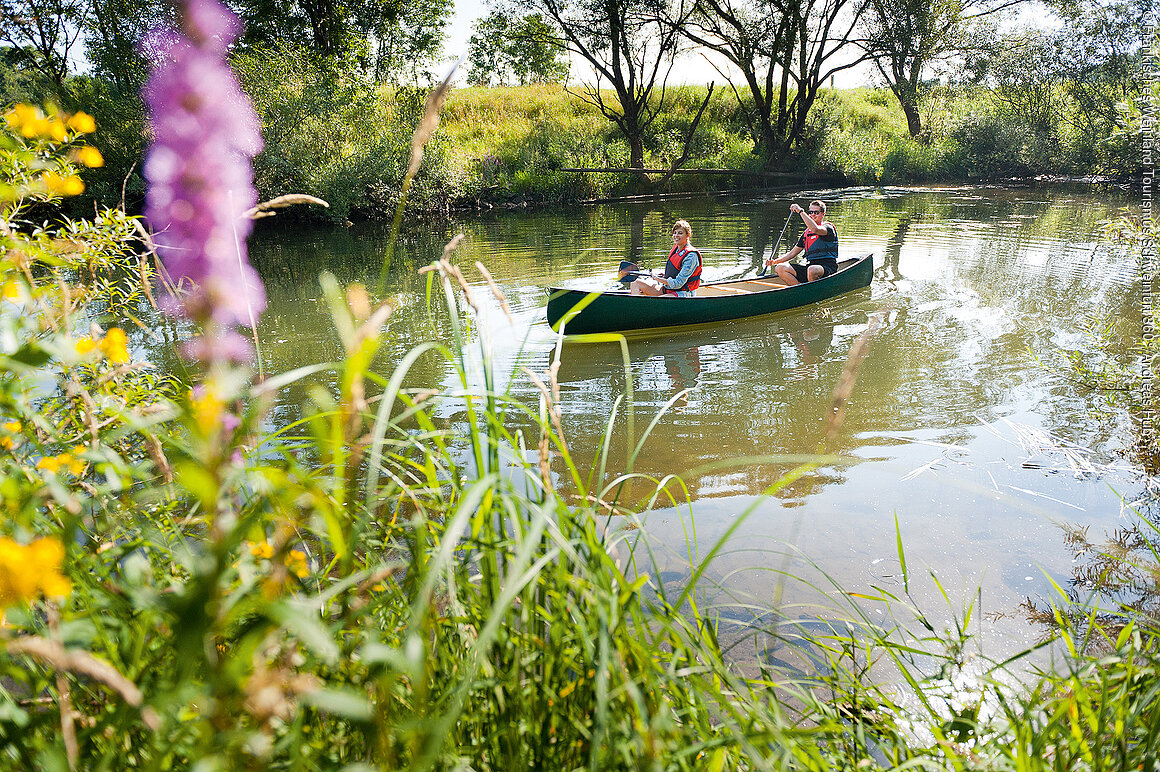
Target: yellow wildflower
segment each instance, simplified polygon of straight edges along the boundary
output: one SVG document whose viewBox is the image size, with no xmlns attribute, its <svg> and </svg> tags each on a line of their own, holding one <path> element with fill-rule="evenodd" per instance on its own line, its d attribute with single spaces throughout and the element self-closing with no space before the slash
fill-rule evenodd
<svg viewBox="0 0 1160 772">
<path fill-rule="evenodd" d="M 98 344 L 88 335 L 77 340 L 75 347 L 78 354 L 85 355 L 96 349 Z"/>
<path fill-rule="evenodd" d="M 272 557 L 274 553 L 273 547 L 267 542 L 264 541 L 259 543 L 248 543 L 249 550 L 254 557 L 261 559 L 268 559 Z"/>
<path fill-rule="evenodd" d="M 0 538 L 0 608 L 6 608 L 33 600 L 40 596 L 57 597 L 67 595 L 71 590 L 71 583 L 60 571 L 64 550 L 60 542 L 52 538 L 39 539 L 26 546 L 20 544 L 9 538 Z"/>
<path fill-rule="evenodd" d="M 5 122 L 13 131 L 21 130 L 23 126 L 35 120 L 39 117 L 37 108 L 30 105 L 21 103 L 14 105 L 12 109 L 5 115 Z"/>
<path fill-rule="evenodd" d="M 68 127 L 74 131 L 82 134 L 95 132 L 95 122 L 92 116 L 82 111 L 78 111 L 68 119 Z"/>
<path fill-rule="evenodd" d="M 288 568 L 300 578 L 306 578 L 309 574 L 309 567 L 306 554 L 300 550 L 292 550 L 287 557 L 286 563 Z"/>
<path fill-rule="evenodd" d="M 103 156 L 97 148 L 90 146 L 86 146 L 79 148 L 76 152 L 76 160 L 85 166 L 91 168 L 96 168 L 104 165 Z"/>
<path fill-rule="evenodd" d="M 52 171 L 43 174 L 40 179 L 50 192 L 63 196 L 69 196 L 78 195 L 84 191 L 84 183 L 75 175 L 64 177 Z"/>
<path fill-rule="evenodd" d="M 199 390 L 200 394 L 194 391 L 190 391 L 190 405 L 193 416 L 199 428 L 205 434 L 209 434 L 218 424 L 225 404 L 217 397 L 216 391 L 208 386 L 204 386 Z"/>
<path fill-rule="evenodd" d="M 48 134 L 48 123 L 47 119 L 38 116 L 33 119 L 23 123 L 20 128 L 21 134 L 26 138 L 34 138 Z"/>
<path fill-rule="evenodd" d="M 0 448 L 11 450 L 16 446 L 19 436 L 15 437 L 11 436 L 2 436 L 0 439 Z M 11 421 L 3 423 L 3 429 L 11 435 L 18 435 L 21 431 L 22 427 L 20 423 L 16 421 Z"/>
<path fill-rule="evenodd" d="M 75 476 L 80 476 L 85 470 L 87 463 L 82 459 L 76 457 L 72 454 L 66 452 L 53 456 L 47 456 L 42 458 L 37 464 L 37 469 L 42 469 L 57 475 L 62 469 L 66 469 Z M 79 448 L 82 452 L 85 449 Z"/>
<path fill-rule="evenodd" d="M 58 119 L 54 119 L 48 122 L 47 129 L 45 136 L 49 137 L 58 142 L 64 142 L 68 137 L 67 129 L 64 123 Z"/>
<path fill-rule="evenodd" d="M 21 289 L 20 284 L 16 281 L 6 281 L 0 289 L 0 295 L 6 300 L 16 301 L 20 299 Z"/>
<path fill-rule="evenodd" d="M 121 328 L 110 328 L 98 346 L 111 363 L 118 364 L 127 363 L 130 359 L 127 347 L 127 336 Z"/>
<path fill-rule="evenodd" d="M 61 464 L 57 456 L 44 456 L 37 464 L 37 469 L 42 469 L 50 472 L 54 474 L 59 471 Z"/>
</svg>

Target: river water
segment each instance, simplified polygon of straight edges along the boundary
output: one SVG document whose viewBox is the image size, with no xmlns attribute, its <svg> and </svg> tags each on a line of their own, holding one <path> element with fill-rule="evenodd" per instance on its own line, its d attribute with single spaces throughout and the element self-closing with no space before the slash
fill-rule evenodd
<svg viewBox="0 0 1160 772">
<path fill-rule="evenodd" d="M 405 228 L 389 270 L 386 297 L 395 306 L 376 368 L 388 374 L 409 348 L 426 339 L 450 340 L 447 316 L 427 311 L 426 277 L 417 274 L 457 232 L 466 236 L 451 258 L 462 266 L 482 311 L 468 326 L 470 340 L 489 342 L 503 388 L 534 404 L 539 393 L 521 368 L 544 374 L 560 342 L 543 321 L 547 286 L 605 287 L 623 257 L 660 268 L 668 251 L 672 221 L 688 219 L 711 281 L 753 270 L 773 248 L 792 202 L 824 198 L 845 254 L 876 252 L 874 281 L 868 289 L 797 311 L 627 342 L 627 366 L 619 343 L 562 344 L 561 423 L 580 468 L 594 465 L 616 401 L 632 389 L 615 422 L 607 467 L 622 471 L 629 462 L 628 406 L 636 438 L 663 408 L 632 469 L 653 477 L 680 475 L 669 487 L 680 506 L 662 499 L 646 517 L 643 532 L 657 553 L 659 580 L 678 587 L 713 546 L 730 534 L 706 574 L 706 603 L 779 607 L 790 619 L 837 595 L 828 582 L 857 593 L 904 589 L 895 530 L 902 535 L 912 596 L 936 618 L 949 619 L 973 603 L 972 629 L 992 654 L 1009 654 L 1038 635 L 1017 608 L 1025 598 L 1051 598 L 1084 563 L 1068 547 L 1065 523 L 1087 529 L 1092 541 L 1124 522 L 1124 508 L 1143 488 L 1131 457 L 1132 429 L 1124 414 L 1055 370 L 1066 348 L 1096 359 L 1099 348 L 1087 332 L 1098 319 L 1112 320 L 1113 355 L 1126 353 L 1139 335 L 1140 297 L 1134 262 L 1124 253 L 1100 242 L 1100 224 L 1131 202 L 1119 191 L 1066 188 L 954 187 L 929 189 L 849 189 L 595 205 L 554 212 L 504 212 Z M 263 365 L 268 374 L 339 358 L 341 350 L 318 285 L 320 271 L 375 286 L 388 244 L 390 228 L 372 224 L 331 231 L 267 228 L 252 242 L 251 255 L 267 285 L 271 305 L 260 322 Z M 878 329 L 866 345 L 837 436 L 828 441 L 824 423 L 853 345 L 872 323 Z M 793 459 L 734 460 L 754 456 L 811 456 L 826 450 L 847 458 L 810 471 L 771 495 L 761 495 L 797 464 Z M 434 356 L 422 358 L 408 381 L 417 388 L 459 389 L 450 367 Z M 485 262 L 512 309 L 510 322 L 473 265 Z M 306 394 L 299 387 L 283 393 L 274 420 L 294 417 Z M 782 249 L 801 233 L 795 218 Z M 451 406 L 444 419 L 462 419 Z"/>
</svg>

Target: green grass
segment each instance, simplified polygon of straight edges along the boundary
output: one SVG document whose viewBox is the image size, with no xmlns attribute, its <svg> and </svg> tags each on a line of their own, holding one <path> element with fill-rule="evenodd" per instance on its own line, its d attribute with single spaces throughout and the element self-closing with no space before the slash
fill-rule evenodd
<svg viewBox="0 0 1160 772">
<path fill-rule="evenodd" d="M 50 157 L 67 166 L 67 148 L 0 132 L 4 249 L 32 260 L 32 270 L 0 262 L 0 283 L 17 294 L 23 313 L 0 315 L 8 354 L 0 360 L 0 490 L 8 516 L 0 528 L 0 574 L 5 615 L 0 652 L 0 769 L 511 770 L 1154 769 L 1160 744 L 1160 640 L 1152 609 L 1059 594 L 1047 611 L 1062 652 L 1051 669 L 1037 671 L 1019 658 L 996 664 L 973 655 L 970 634 L 979 610 L 954 607 L 934 576 L 953 621 L 945 626 L 913 601 L 905 535 L 894 526 L 901 583 L 850 592 L 814 565 L 812 586 L 785 569 L 777 575 L 818 600 L 808 607 L 712 608 L 705 602 L 706 572 L 754 507 L 737 513 L 728 530 L 699 556 L 690 535 L 688 578 L 665 583 L 646 537 L 650 513 L 676 507 L 694 535 L 696 510 L 677 475 L 658 480 L 635 474 L 631 461 L 664 413 L 636 415 L 626 354 L 626 395 L 616 403 L 592 469 L 576 466 L 554 408 L 553 370 L 526 376 L 539 387 L 539 400 L 517 401 L 494 369 L 486 325 L 475 327 L 452 262 L 436 261 L 428 273 L 428 307 L 442 336 L 417 345 L 388 372 L 371 368 L 388 311 L 376 311 L 367 289 L 319 277 L 344 356 L 259 382 L 244 368 L 221 364 L 181 385 L 104 358 L 79 359 L 71 327 L 143 313 L 149 264 L 128 248 L 134 233 L 124 215 L 27 235 L 24 166 Z M 454 388 L 436 393 L 408 387 L 410 368 L 427 355 L 444 358 Z M 1158 596 L 1155 529 L 1143 529 L 1132 590 Z M 300 419 L 271 431 L 269 409 L 296 383 L 307 396 Z M 19 588 L 58 571 L 65 576 L 48 600 Z M 606 466 L 613 437 L 635 449 L 625 470 Z M 19 552 L 38 538 L 59 546 L 64 561 Z M 41 462 L 64 451 L 81 464 L 55 472 Z M 70 325 L 60 325 L 61 286 L 71 286 Z M 860 460 L 818 456 L 794 471 Z M 804 654 L 784 667 L 766 655 L 779 650 Z M 800 464 L 804 459 L 765 458 L 730 462 Z M 793 471 L 766 491 L 773 495 L 795 477 Z M 311 384 L 321 372 L 335 388 Z"/>
</svg>

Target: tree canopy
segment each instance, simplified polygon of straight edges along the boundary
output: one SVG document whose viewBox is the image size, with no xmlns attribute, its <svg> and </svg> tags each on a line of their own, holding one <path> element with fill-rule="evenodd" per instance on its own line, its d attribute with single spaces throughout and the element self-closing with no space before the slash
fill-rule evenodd
<svg viewBox="0 0 1160 772">
<path fill-rule="evenodd" d="M 496 10 L 477 20 L 468 46 L 469 82 L 475 85 L 496 85 L 540 83 L 566 80 L 570 67 L 561 41 L 553 35 L 551 28 L 541 14 L 533 13 L 514 19 Z"/>
</svg>

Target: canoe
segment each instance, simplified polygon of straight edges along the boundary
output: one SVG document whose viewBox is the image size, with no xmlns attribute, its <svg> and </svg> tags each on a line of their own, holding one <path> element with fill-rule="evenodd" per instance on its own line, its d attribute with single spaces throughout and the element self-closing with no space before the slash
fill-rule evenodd
<svg viewBox="0 0 1160 772">
<path fill-rule="evenodd" d="M 547 308 L 547 322 L 557 332 L 562 321 L 567 335 L 606 332 L 622 332 L 722 322 L 789 310 L 831 298 L 870 285 L 873 274 L 873 253 L 868 254 L 840 261 L 838 272 L 822 279 L 803 284 L 787 286 L 774 275 L 750 279 L 703 283 L 694 298 L 660 298 L 629 294 L 626 289 L 601 292 L 551 287 Z"/>
</svg>

